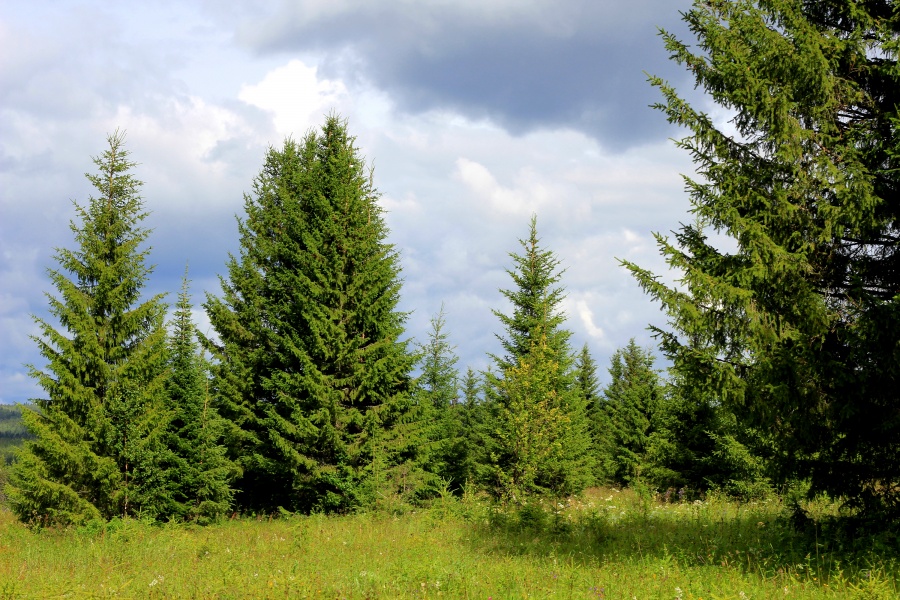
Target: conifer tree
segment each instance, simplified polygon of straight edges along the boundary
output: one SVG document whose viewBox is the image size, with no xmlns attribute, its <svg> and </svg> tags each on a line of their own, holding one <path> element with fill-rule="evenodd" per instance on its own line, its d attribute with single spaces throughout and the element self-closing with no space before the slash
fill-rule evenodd
<svg viewBox="0 0 900 600">
<path fill-rule="evenodd" d="M 574 366 L 575 383 L 585 405 L 589 425 L 590 441 L 590 449 L 593 460 L 593 480 L 597 483 L 604 483 L 611 479 L 615 471 L 613 458 L 614 454 L 613 433 L 608 411 L 604 405 L 604 399 L 601 392 L 596 363 L 591 354 L 586 343 L 576 358 Z"/>
<path fill-rule="evenodd" d="M 714 436 L 720 432 L 720 417 L 724 409 L 719 410 L 708 396 L 693 395 L 689 387 L 678 380 L 677 372 L 675 381 L 664 386 L 655 409 L 651 415 L 650 430 L 646 445 L 645 466 L 642 474 L 648 482 L 661 489 L 678 489 L 686 487 L 695 490 L 702 490 L 716 484 L 716 479 L 726 474 L 717 472 L 713 454 L 715 450 Z"/>
<path fill-rule="evenodd" d="M 541 247 L 537 231 L 537 217 L 531 216 L 528 239 L 518 240 L 524 251 L 522 255 L 510 252 L 514 267 L 506 270 L 515 284 L 512 289 L 499 291 L 513 304 L 513 313 L 509 316 L 498 310 L 492 311 L 504 327 L 504 334 L 496 334 L 505 353 L 501 356 L 491 355 L 495 366 L 500 373 L 511 367 L 519 367 L 520 359 L 528 355 L 541 336 L 545 336 L 546 349 L 560 365 L 560 385 L 569 385 L 568 377 L 572 361 L 569 343 L 571 332 L 563 327 L 565 316 L 559 307 L 565 296 L 563 288 L 558 285 L 561 280 L 560 262 L 552 251 Z"/>
<path fill-rule="evenodd" d="M 564 297 L 563 288 L 557 285 L 560 280 L 559 261 L 552 251 L 543 249 L 537 234 L 536 217 L 532 217 L 528 238 L 520 241 L 525 254 L 510 253 L 515 268 L 507 270 L 516 287 L 500 291 L 514 305 L 511 316 L 494 310 L 505 329 L 505 335 L 497 335 L 506 354 L 492 357 L 498 374 L 486 373 L 489 409 L 498 447 L 488 446 L 494 465 L 493 471 L 504 495 L 513 488 L 522 493 L 544 491 L 565 494 L 581 491 L 591 480 L 590 436 L 585 400 L 575 386 L 572 356 L 569 341 L 572 333 L 562 327 L 566 317 L 558 308 Z M 516 461 L 539 456 L 516 445 L 513 431 L 536 431 L 559 438 L 546 438 L 540 443 L 559 448 L 559 453 L 553 454 L 531 474 L 532 465 L 517 465 Z M 564 428 L 542 428 L 549 414 L 558 414 L 568 425 Z M 528 397 L 529 394 L 544 394 L 546 397 Z"/>
<path fill-rule="evenodd" d="M 654 368 L 654 358 L 650 352 L 639 347 L 632 337 L 626 347 L 618 350 L 611 358 L 609 372 L 611 380 L 603 392 L 603 404 L 612 433 L 614 480 L 620 483 L 639 481 L 647 466 L 647 453 L 653 428 L 654 417 L 662 401 L 664 390 L 657 372 Z"/>
<path fill-rule="evenodd" d="M 167 469 L 171 498 L 167 516 L 183 520 L 209 522 L 224 514 L 231 506 L 233 492 L 229 484 L 235 473 L 235 467 L 225 454 L 226 450 L 221 441 L 226 425 L 213 404 L 209 391 L 208 368 L 199 351 L 195 326 L 191 314 L 192 307 L 186 270 L 171 326 L 169 341 L 169 373 L 167 383 L 167 396 L 170 419 L 164 442 L 171 452 Z"/>
<path fill-rule="evenodd" d="M 458 374 L 456 368 L 458 358 L 455 354 L 455 348 L 449 343 L 449 335 L 445 330 L 446 322 L 443 304 L 440 310 L 431 320 L 431 328 L 427 343 L 419 345 L 419 351 L 422 357 L 422 372 L 417 382 L 419 398 L 440 412 L 447 410 L 459 401 Z"/>
<path fill-rule="evenodd" d="M 461 383 L 462 403 L 455 408 L 459 417 L 461 438 L 463 443 L 460 462 L 457 467 L 458 473 L 455 480 L 459 487 L 453 486 L 453 490 L 463 491 L 463 486 L 484 483 L 490 478 L 485 469 L 489 464 L 489 456 L 485 453 L 486 423 L 486 413 L 482 395 L 482 382 L 480 376 L 469 366 Z"/>
<path fill-rule="evenodd" d="M 449 340 L 449 335 L 445 330 L 446 323 L 443 304 L 440 310 L 431 320 L 431 329 L 427 343 L 419 345 L 419 352 L 422 357 L 422 371 L 417 381 L 416 393 L 417 417 L 422 424 L 426 446 L 423 450 L 421 460 L 425 469 L 440 478 L 451 483 L 451 489 L 460 489 L 465 480 L 460 478 L 465 459 L 465 445 L 462 437 L 458 374 L 456 367 L 458 359 Z"/>
<path fill-rule="evenodd" d="M 27 444 L 12 471 L 8 494 L 10 505 L 21 520 L 36 523 L 80 523 L 97 518 L 157 514 L 166 498 L 165 478 L 158 464 L 166 451 L 159 441 L 167 416 L 162 406 L 166 355 L 164 322 L 165 308 L 161 294 L 141 301 L 141 292 L 152 269 L 145 263 L 149 250 L 141 247 L 150 232 L 139 225 L 146 215 L 139 191 L 141 184 L 130 172 L 134 165 L 124 147 L 124 135 L 118 132 L 108 137 L 109 148 L 94 160 L 98 173 L 86 175 L 99 195 L 90 198 L 86 206 L 75 205 L 78 220 L 69 225 L 75 235 L 76 249 L 57 249 L 55 258 L 60 268 L 48 271 L 57 295 L 48 295 L 51 315 L 59 322 L 60 328 L 45 319 L 35 318 L 42 335 L 34 338 L 48 366 L 30 370 L 48 397 L 35 400 L 35 408 L 23 411 L 23 422 L 35 438 Z"/>
<path fill-rule="evenodd" d="M 642 285 L 670 315 L 671 330 L 657 329 L 663 349 L 683 376 L 702 384 L 775 444 L 773 459 L 780 479 L 810 478 L 811 493 L 824 492 L 867 510 L 900 514 L 900 368 L 895 345 L 900 336 L 898 161 L 900 157 L 898 42 L 900 15 L 894 2 L 742 0 L 697 2 L 683 17 L 698 41 L 695 51 L 668 32 L 663 35 L 672 58 L 692 72 L 697 86 L 732 115 L 728 129 L 682 99 L 668 83 L 653 78 L 665 98 L 660 106 L 670 121 L 690 130 L 678 144 L 693 156 L 699 177 L 686 180 L 696 222 L 682 226 L 673 239 L 657 238 L 668 263 L 682 273 L 681 286 L 671 288 L 637 265 L 627 264 Z M 716 244 L 709 236 L 712 231 L 730 236 L 735 248 Z"/>
<path fill-rule="evenodd" d="M 507 367 L 496 383 L 496 401 L 491 429 L 495 444 L 492 454 L 493 472 L 496 482 L 495 493 L 505 501 L 519 502 L 530 495 L 552 493 L 563 495 L 579 491 L 578 482 L 568 470 L 567 431 L 574 425 L 566 401 L 557 384 L 560 366 L 546 342 L 546 338 L 535 336 L 529 352 L 521 357 L 518 365 Z M 540 334 L 540 325 L 532 333 Z"/>
<path fill-rule="evenodd" d="M 234 424 L 225 437 L 243 472 L 236 501 L 250 510 L 343 510 L 373 502 L 375 486 L 393 466 L 414 462 L 416 438 L 396 428 L 406 422 L 410 406 L 410 372 L 415 358 L 400 339 L 406 316 L 397 310 L 401 283 L 398 254 L 386 240 L 388 233 L 371 176 L 342 119 L 330 115 L 319 132 L 311 131 L 299 142 L 287 139 L 281 149 L 270 149 L 250 195 L 245 198 L 246 218 L 239 222 L 241 255 L 228 260 L 228 278 L 222 278 L 223 298 L 209 297 L 205 305 L 219 339 L 215 379 L 221 414 Z"/>
</svg>

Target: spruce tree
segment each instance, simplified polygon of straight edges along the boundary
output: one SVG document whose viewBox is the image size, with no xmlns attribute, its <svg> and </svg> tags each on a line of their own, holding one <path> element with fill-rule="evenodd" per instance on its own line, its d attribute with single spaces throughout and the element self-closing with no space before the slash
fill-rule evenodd
<svg viewBox="0 0 900 600">
<path fill-rule="evenodd" d="M 171 451 L 167 471 L 171 497 L 167 516 L 183 520 L 209 522 L 223 515 L 230 508 L 233 495 L 230 483 L 235 474 L 235 467 L 225 454 L 226 450 L 221 441 L 226 425 L 217 412 L 209 392 L 208 367 L 199 350 L 196 330 L 191 314 L 192 307 L 186 269 L 173 320 L 169 340 L 169 372 L 167 382 L 167 400 L 170 418 L 165 438 L 166 447 Z"/>
<path fill-rule="evenodd" d="M 417 380 L 416 392 L 417 418 L 421 422 L 426 445 L 422 451 L 421 461 L 425 470 L 450 483 L 451 489 L 459 490 L 464 482 L 465 445 L 462 434 L 458 373 L 456 369 L 458 358 L 445 330 L 446 324 L 443 304 L 440 310 L 431 320 L 431 328 L 427 343 L 419 345 L 419 353 L 422 358 L 421 373 Z"/>
<path fill-rule="evenodd" d="M 391 468 L 415 460 L 416 439 L 397 428 L 407 422 L 410 400 L 410 373 L 414 358 L 400 338 L 406 316 L 397 310 L 401 285 L 398 253 L 386 240 L 388 232 L 368 170 L 343 120 L 330 115 L 319 132 L 310 131 L 299 143 L 288 138 L 280 149 L 271 148 L 245 202 L 246 217 L 239 222 L 240 256 L 230 258 L 221 298 L 209 296 L 205 305 L 217 335 L 215 381 L 221 415 L 233 423 L 225 437 L 243 472 L 236 501 L 248 510 L 345 510 L 372 502 L 378 481 L 388 481 Z"/>
<path fill-rule="evenodd" d="M 493 430 L 497 439 L 488 448 L 494 465 L 493 470 L 500 493 L 508 496 L 509 489 L 518 489 L 517 493 L 548 492 L 563 494 L 579 492 L 591 482 L 590 438 L 586 402 L 575 386 L 572 355 L 569 343 L 571 332 L 562 327 L 566 317 L 559 307 L 564 297 L 558 260 L 553 252 L 542 248 L 537 234 L 536 217 L 531 218 L 528 238 L 520 241 L 525 253 L 521 255 L 510 253 L 515 268 L 507 270 L 515 285 L 513 289 L 500 291 L 514 305 L 511 316 L 494 310 L 504 327 L 506 334 L 498 336 L 505 354 L 501 356 L 491 355 L 498 373 L 485 373 Z M 544 451 L 528 450 L 514 439 L 516 430 L 525 435 L 526 430 L 548 436 L 539 443 L 559 448 L 559 453 L 549 453 L 541 465 L 516 464 L 521 460 L 537 460 Z M 568 422 L 565 428 L 542 429 L 551 413 Z M 535 398 L 528 394 L 544 395 Z"/>
<path fill-rule="evenodd" d="M 641 480 L 642 473 L 647 469 L 647 454 L 654 423 L 654 417 L 662 401 L 664 390 L 658 374 L 654 367 L 654 358 L 651 352 L 640 348 L 632 338 L 626 347 L 617 350 L 610 360 L 610 382 L 603 391 L 603 404 L 612 434 L 612 453 L 613 479 L 620 483 L 636 482 Z"/>
<path fill-rule="evenodd" d="M 571 473 L 567 434 L 574 424 L 564 392 L 560 391 L 558 384 L 560 365 L 543 336 L 536 336 L 528 353 L 519 359 L 519 364 L 505 368 L 503 376 L 494 383 L 496 397 L 491 432 L 495 442 L 492 458 L 496 495 L 505 501 L 520 502 L 531 495 L 548 493 L 562 495 L 580 491 L 585 483 L 574 478 L 581 473 Z M 540 334 L 540 325 L 532 333 Z"/>
<path fill-rule="evenodd" d="M 668 312 L 672 329 L 656 328 L 664 350 L 682 375 L 703 385 L 770 439 L 779 479 L 809 478 L 812 491 L 847 499 L 851 506 L 900 514 L 900 364 L 895 347 L 900 335 L 899 203 L 897 197 L 900 154 L 898 42 L 900 15 L 894 2 L 745 0 L 698 2 L 683 17 L 698 42 L 695 50 L 667 32 L 663 38 L 674 60 L 692 72 L 697 86 L 732 116 L 728 128 L 683 100 L 671 86 L 656 77 L 652 81 L 664 95 L 660 107 L 671 122 L 690 130 L 678 144 L 694 157 L 698 177 L 686 180 L 695 222 L 682 226 L 673 239 L 658 238 L 663 255 L 682 275 L 679 287 L 667 286 L 646 270 L 626 262 L 640 283 Z M 735 246 L 717 244 L 711 232 L 727 235 Z"/>
<path fill-rule="evenodd" d="M 467 486 L 481 484 L 488 480 L 489 476 L 486 471 L 490 462 L 489 457 L 486 453 L 486 411 L 482 396 L 482 378 L 469 366 L 461 383 L 462 403 L 456 406 L 456 411 L 459 416 L 461 439 L 462 443 L 461 460 L 457 467 L 457 480 L 460 492 Z M 453 489 L 458 489 L 454 484 Z"/>
<path fill-rule="evenodd" d="M 59 328 L 46 319 L 35 318 L 42 335 L 34 338 L 48 366 L 30 370 L 48 397 L 35 400 L 33 409 L 25 409 L 22 420 L 35 438 L 25 445 L 19 461 L 13 466 L 8 492 L 10 505 L 21 520 L 36 523 L 78 524 L 96 518 L 157 514 L 166 500 L 165 477 L 159 466 L 166 450 L 159 441 L 168 417 L 162 405 L 166 356 L 164 318 L 166 307 L 160 294 L 141 302 L 141 294 L 152 268 L 145 263 L 149 250 L 142 247 L 150 232 L 139 225 L 147 215 L 139 191 L 141 184 L 130 172 L 135 165 L 124 147 L 124 135 L 118 132 L 108 137 L 109 148 L 94 160 L 98 172 L 86 175 L 99 195 L 90 198 L 86 206 L 75 205 L 78 220 L 71 223 L 76 249 L 57 249 L 55 258 L 60 267 L 48 271 L 57 296 L 48 294 L 50 314 L 60 323 Z"/>
<path fill-rule="evenodd" d="M 608 411 L 604 405 L 604 399 L 601 392 L 596 363 L 590 353 L 589 346 L 585 344 L 576 358 L 574 366 L 575 384 L 586 408 L 590 437 L 590 450 L 593 461 L 593 482 L 598 483 L 605 483 L 613 477 L 615 470 L 613 461 L 614 453 L 613 433 Z"/>
</svg>

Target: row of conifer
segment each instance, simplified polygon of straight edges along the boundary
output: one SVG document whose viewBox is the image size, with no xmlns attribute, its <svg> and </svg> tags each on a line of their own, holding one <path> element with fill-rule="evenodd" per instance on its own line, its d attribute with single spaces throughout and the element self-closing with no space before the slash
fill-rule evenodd
<svg viewBox="0 0 900 600">
<path fill-rule="evenodd" d="M 90 179 L 96 192 L 73 220 L 74 249 L 57 249 L 49 311 L 54 320 L 38 319 L 42 335 L 36 340 L 47 365 L 30 369 L 45 393 L 22 417 L 32 436 L 12 469 L 6 496 L 21 520 L 37 523 L 77 523 L 120 516 L 207 521 L 233 511 L 345 511 L 374 506 L 388 497 L 418 503 L 445 491 L 481 490 L 508 502 L 536 494 L 572 495 L 597 482 L 639 482 L 674 487 L 726 484 L 736 470 L 717 458 L 734 440 L 709 433 L 728 429 L 713 404 L 684 399 L 662 381 L 651 352 L 631 343 L 612 357 L 610 384 L 601 392 L 595 364 L 586 345 L 575 353 L 560 305 L 565 295 L 559 259 L 540 243 L 534 218 L 509 271 L 513 285 L 501 291 L 512 307 L 511 313 L 498 312 L 500 349 L 486 372 L 460 375 L 441 307 L 426 341 L 413 345 L 403 340 L 406 315 L 397 308 L 401 291 L 400 256 L 391 244 L 370 174 L 343 121 L 333 116 L 318 130 L 268 151 L 238 223 L 240 254 L 229 257 L 220 295 L 207 295 L 204 305 L 215 335 L 201 336 L 194 326 L 187 271 L 167 328 L 164 296 L 142 297 L 149 275 L 145 203 L 121 134 L 113 134 Z"/>
</svg>

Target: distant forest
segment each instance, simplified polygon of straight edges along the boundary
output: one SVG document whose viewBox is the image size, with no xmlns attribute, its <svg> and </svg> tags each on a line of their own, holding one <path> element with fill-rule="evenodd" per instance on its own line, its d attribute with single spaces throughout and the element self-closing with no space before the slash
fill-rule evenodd
<svg viewBox="0 0 900 600">
<path fill-rule="evenodd" d="M 30 434 L 23 424 L 21 415 L 22 407 L 11 405 L 0 405 L 0 461 L 8 465 L 12 463 L 15 448 L 21 446 L 25 439 L 31 438 Z"/>
</svg>

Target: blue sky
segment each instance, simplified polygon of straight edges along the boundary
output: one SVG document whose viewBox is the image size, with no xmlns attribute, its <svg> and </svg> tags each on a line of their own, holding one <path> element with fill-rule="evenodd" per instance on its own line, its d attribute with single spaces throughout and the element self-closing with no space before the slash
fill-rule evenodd
<svg viewBox="0 0 900 600">
<path fill-rule="evenodd" d="M 688 39 L 678 13 L 690 7 L 685 0 L 584 1 L 580 0 L 462 0 L 238 2 L 197 0 L 177 2 L 8 2 L 0 5 L 0 341 L 0 403 L 18 402 L 39 394 L 24 364 L 43 365 L 30 336 L 38 333 L 30 315 L 45 316 L 54 247 L 72 247 L 73 202 L 85 203 L 91 191 L 83 173 L 92 170 L 91 156 L 103 151 L 107 132 L 124 128 L 150 215 L 153 274 L 146 293 L 177 291 L 185 263 L 189 263 L 197 307 L 207 292 L 216 293 L 228 252 L 237 250 L 236 220 L 268 145 L 278 145 L 287 135 L 300 136 L 332 110 L 344 116 L 374 171 L 394 243 L 401 251 L 404 282 L 402 308 L 410 311 L 408 337 L 424 341 L 429 320 L 444 302 L 448 327 L 463 367 L 486 368 L 486 353 L 497 351 L 498 322 L 491 309 L 507 309 L 498 290 L 511 282 L 505 271 L 533 212 L 545 246 L 555 251 L 565 267 L 566 309 L 574 347 L 587 343 L 605 372 L 609 356 L 631 338 L 650 345 L 647 323 L 664 324 L 666 318 L 617 263 L 619 258 L 633 260 L 668 277 L 651 232 L 668 232 L 691 219 L 680 173 L 691 173 L 690 159 L 669 140 L 680 135 L 651 104 L 660 98 L 646 80 L 646 72 L 664 76 L 687 94 L 695 94 L 683 70 L 669 61 L 656 30 L 664 26 Z M 206 319 L 198 308 L 195 319 L 206 328 Z"/>
</svg>

